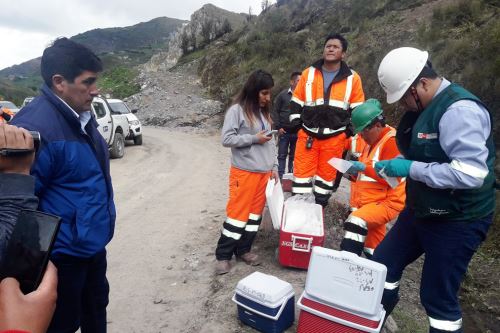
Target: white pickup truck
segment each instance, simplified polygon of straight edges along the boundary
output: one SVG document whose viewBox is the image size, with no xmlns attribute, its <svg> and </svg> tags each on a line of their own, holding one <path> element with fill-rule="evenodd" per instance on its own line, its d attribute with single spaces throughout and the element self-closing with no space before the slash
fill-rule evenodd
<svg viewBox="0 0 500 333">
<path fill-rule="evenodd" d="M 92 104 L 92 110 L 99 125 L 98 130 L 104 138 L 107 143 L 110 150 L 110 158 L 121 158 L 124 156 L 125 148 L 125 137 L 129 129 L 129 124 L 126 116 L 112 111 L 107 101 L 104 97 L 100 96 L 94 98 Z"/>
</svg>

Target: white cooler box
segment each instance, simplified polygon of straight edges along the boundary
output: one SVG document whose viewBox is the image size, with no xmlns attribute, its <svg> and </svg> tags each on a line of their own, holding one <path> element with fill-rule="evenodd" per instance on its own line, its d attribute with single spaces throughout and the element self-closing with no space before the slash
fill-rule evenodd
<svg viewBox="0 0 500 333">
<path fill-rule="evenodd" d="M 386 276 L 387 269 L 384 265 L 358 256 L 350 252 L 333 250 L 320 247 L 314 247 L 306 280 L 305 291 L 298 304 L 301 310 L 298 333 L 313 332 L 326 332 L 339 330 L 339 332 L 379 332 L 381 328 L 385 314 L 381 302 Z M 324 330 L 314 330 L 318 326 L 329 328 Z"/>
<path fill-rule="evenodd" d="M 232 299 L 237 305 L 239 318 L 242 322 L 262 332 L 269 333 L 281 333 L 293 324 L 295 316 L 295 310 L 294 306 L 295 300 L 295 296 L 293 288 L 291 284 L 276 277 L 258 272 L 254 272 L 238 282 L 234 295 Z"/>
<path fill-rule="evenodd" d="M 377 315 L 380 311 L 382 294 L 383 294 L 387 270 L 386 266 L 368 259 L 360 257 L 352 253 L 344 251 L 340 251 L 319 247 L 315 247 L 312 254 L 305 287 L 307 294 L 325 303 L 330 304 L 343 309 L 363 315 L 372 316 Z"/>
</svg>

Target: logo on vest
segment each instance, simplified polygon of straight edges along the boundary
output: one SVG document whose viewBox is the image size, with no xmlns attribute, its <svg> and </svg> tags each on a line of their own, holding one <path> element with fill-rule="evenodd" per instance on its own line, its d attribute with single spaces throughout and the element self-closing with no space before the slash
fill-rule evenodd
<svg viewBox="0 0 500 333">
<path fill-rule="evenodd" d="M 438 134 L 436 133 L 418 133 L 417 136 L 418 139 L 428 139 L 426 140 L 436 139 L 438 138 Z"/>
</svg>

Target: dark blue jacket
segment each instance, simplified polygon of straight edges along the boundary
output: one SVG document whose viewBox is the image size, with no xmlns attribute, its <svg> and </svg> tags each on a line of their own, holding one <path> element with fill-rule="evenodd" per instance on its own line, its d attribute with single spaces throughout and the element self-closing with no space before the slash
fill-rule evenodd
<svg viewBox="0 0 500 333">
<path fill-rule="evenodd" d="M 55 95 L 48 86 L 44 85 L 41 94 L 20 111 L 14 118 L 11 123 L 29 130 L 39 131 L 43 140 L 31 173 L 36 179 L 36 194 L 39 198 L 39 209 L 45 212 L 60 216 L 63 220 L 51 255 L 56 256 L 61 253 L 79 257 L 90 257 L 103 249 L 113 236 L 116 215 L 109 166 L 109 155 L 107 145 L 97 129 L 97 123 L 93 115 L 85 128 L 86 134 L 81 130 L 80 122 L 73 112 Z"/>
</svg>

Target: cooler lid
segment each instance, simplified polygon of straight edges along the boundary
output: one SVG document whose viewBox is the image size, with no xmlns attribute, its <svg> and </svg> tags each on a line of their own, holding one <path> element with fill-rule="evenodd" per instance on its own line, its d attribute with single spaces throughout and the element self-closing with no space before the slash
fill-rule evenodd
<svg viewBox="0 0 500 333">
<path fill-rule="evenodd" d="M 306 280 L 305 290 L 309 295 L 322 302 L 355 313 L 363 315 L 375 315 L 379 313 L 381 300 L 384 288 L 387 270 L 385 266 L 381 264 L 358 256 L 352 253 L 344 251 L 338 251 L 316 246 L 313 248 Z"/>
<path fill-rule="evenodd" d="M 263 305 L 274 308 L 280 305 L 284 302 L 288 300 L 289 296 L 295 293 L 291 284 L 276 277 L 259 272 L 255 272 L 239 281 L 236 287 L 236 293 Z"/>
<path fill-rule="evenodd" d="M 281 184 L 279 180 L 275 185 L 275 179 L 269 179 L 267 185 L 265 195 L 266 193 L 266 198 L 271 217 L 273 224 L 274 229 L 278 230 L 281 226 L 284 202 L 284 195 Z"/>
</svg>

